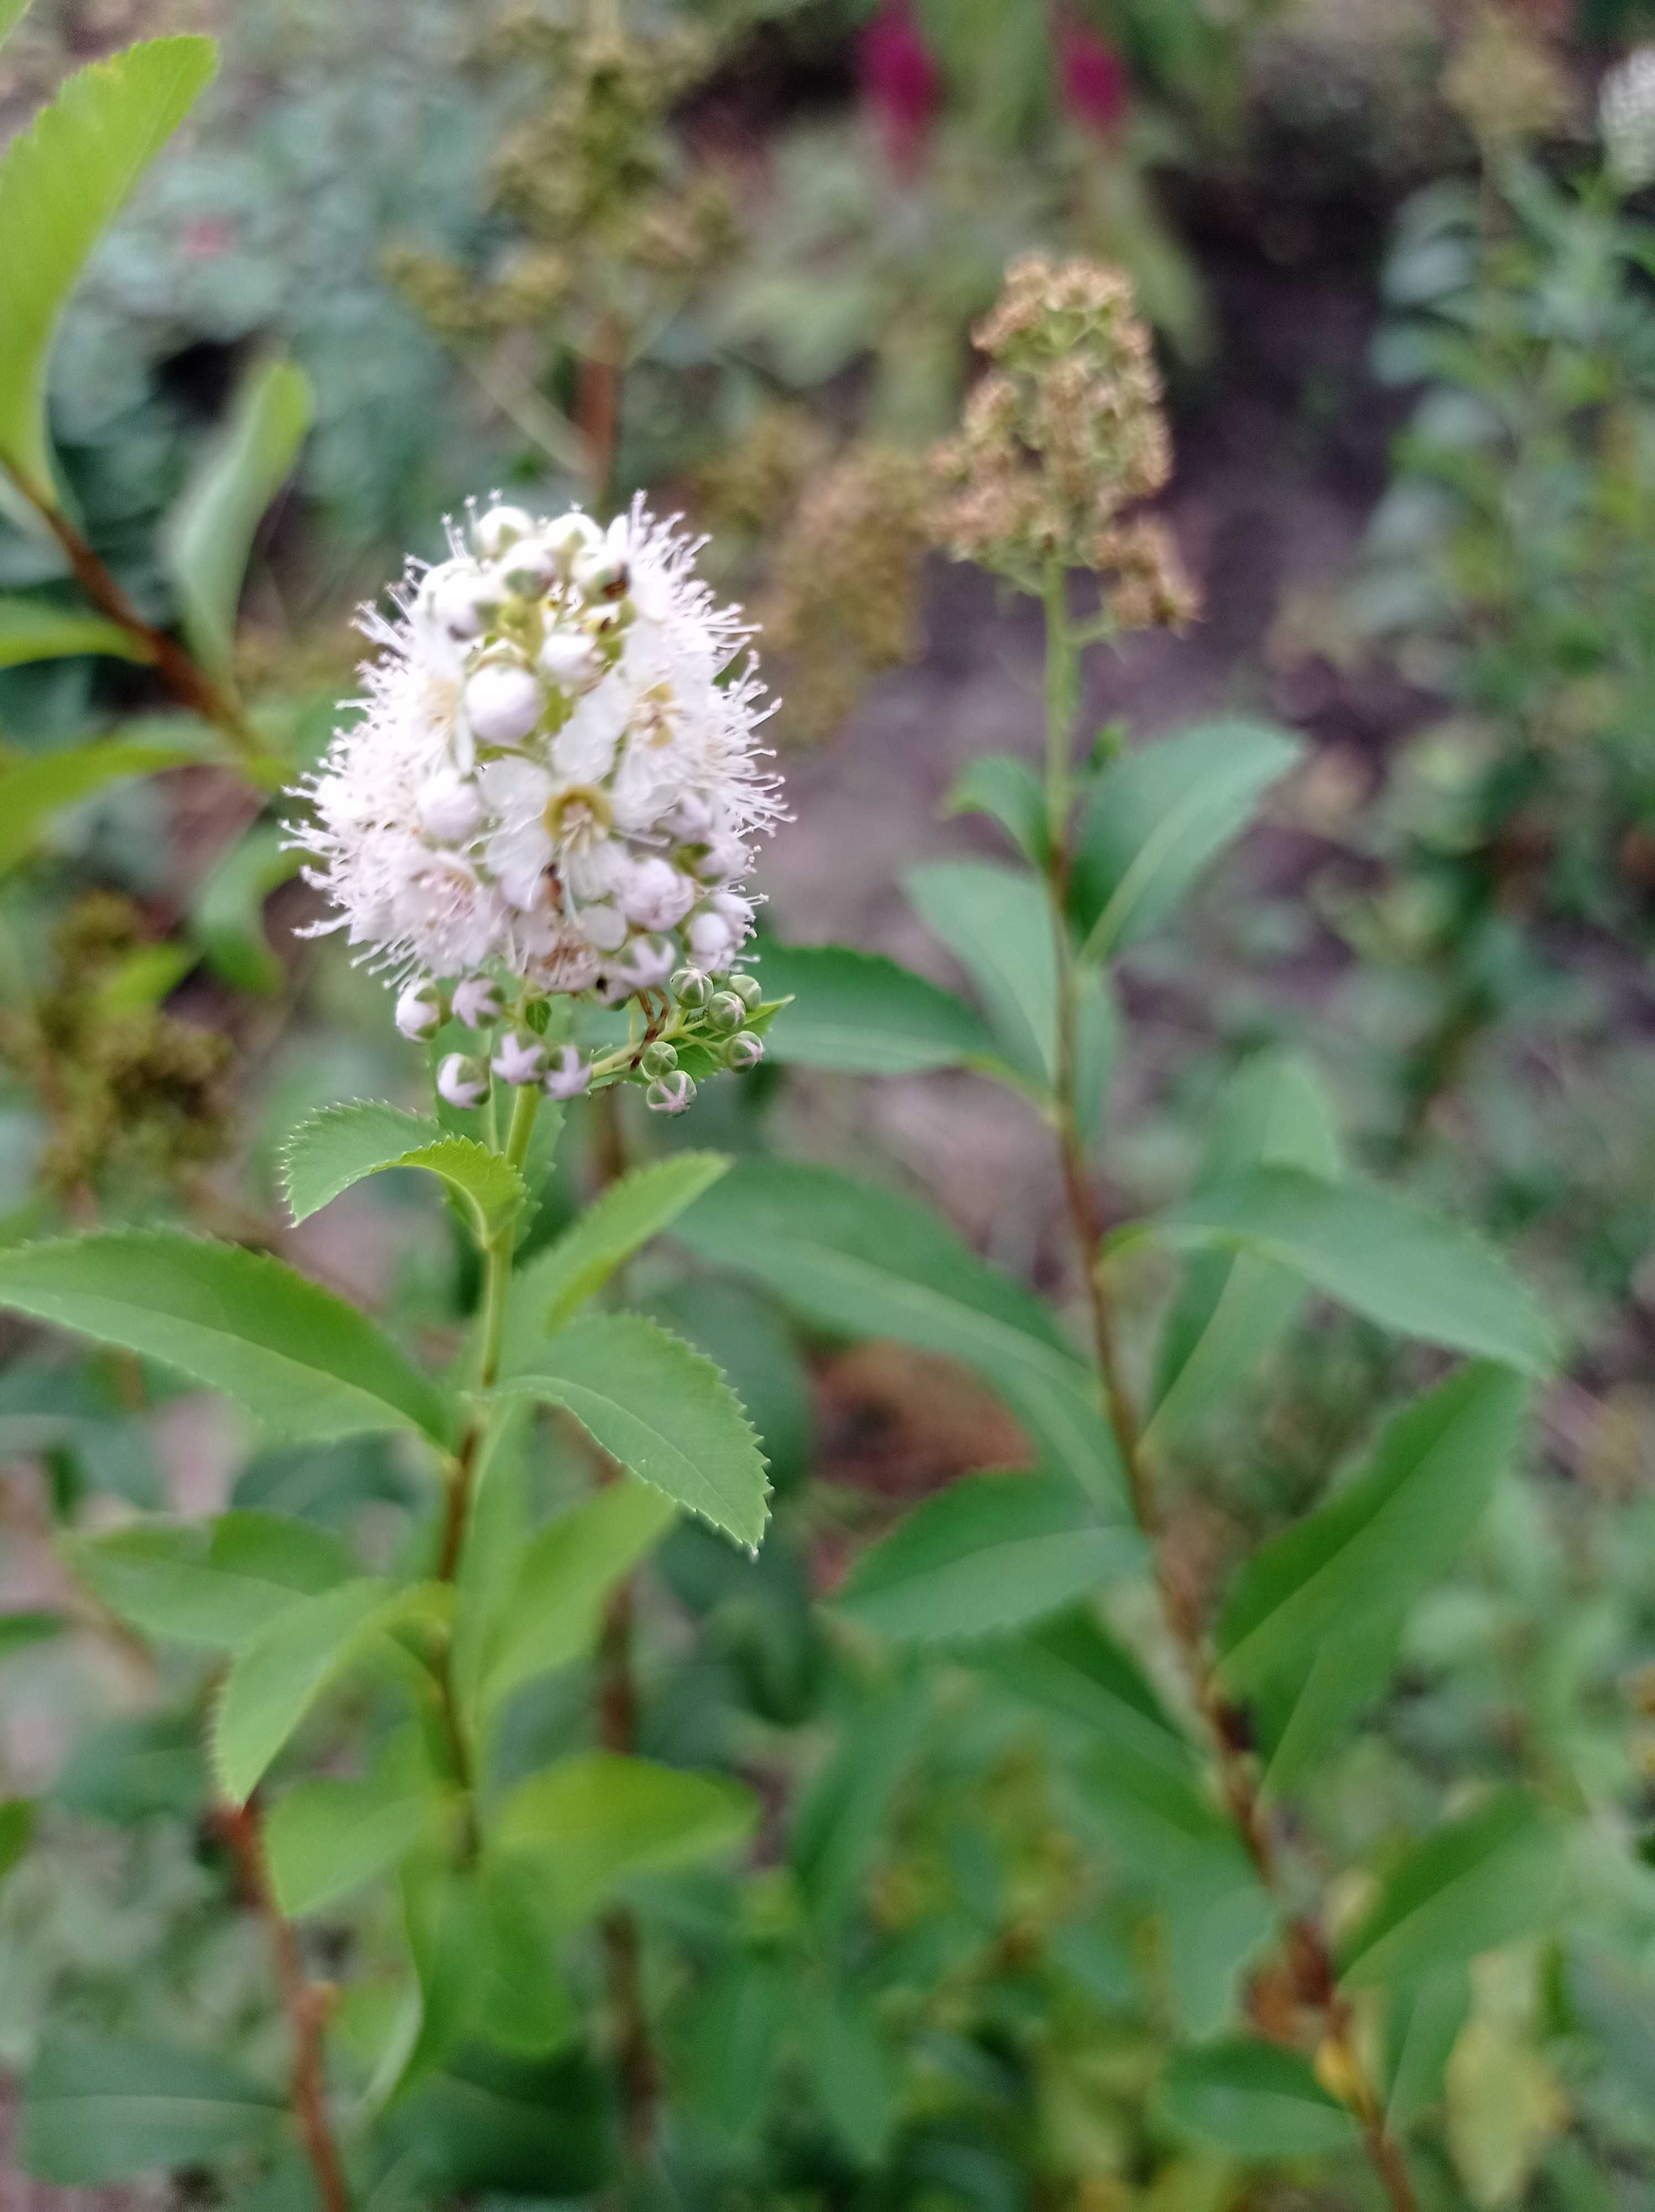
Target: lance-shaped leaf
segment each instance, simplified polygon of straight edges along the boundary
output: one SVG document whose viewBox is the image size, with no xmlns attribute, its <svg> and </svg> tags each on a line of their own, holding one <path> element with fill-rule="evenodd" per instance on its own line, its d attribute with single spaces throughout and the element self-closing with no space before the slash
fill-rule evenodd
<svg viewBox="0 0 1655 2212">
<path fill-rule="evenodd" d="M 1469 1534 L 1520 1437 L 1527 1394 L 1521 1378 L 1499 1365 L 1473 1364 L 1457 1371 L 1387 1425 L 1368 1468 L 1330 1500 L 1268 1544 L 1247 1564 L 1223 1618 L 1218 1638 L 1220 1678 L 1232 1692 L 1262 1687 L 1295 1693 L 1304 1686 L 1329 1639 L 1350 1636 L 1374 1619 L 1394 1620 L 1446 1571 Z"/>
<path fill-rule="evenodd" d="M 980 1671 L 1062 1726 L 1082 1747 L 1117 1747 L 1181 1777 L 1192 1778 L 1196 1768 L 1191 1747 L 1167 1712 L 1138 1662 L 1105 1631 L 1089 1609 L 1079 1607 L 1024 1635 L 998 1641 L 971 1658 Z"/>
<path fill-rule="evenodd" d="M 447 1586 L 424 1583 L 396 1589 L 379 1577 L 363 1577 L 334 1587 L 284 1609 L 238 1656 L 226 1680 L 214 1717 L 211 1753 L 220 1787 L 234 1802 L 243 1802 L 322 1693 L 377 1642 L 405 1626 L 442 1621 L 452 1601 Z"/>
<path fill-rule="evenodd" d="M 637 1565 L 674 1519 L 674 1504 L 663 1492 L 626 1477 L 605 1485 L 538 1532 L 523 1553 L 514 1577 L 492 1607 L 471 1669 L 462 1666 L 463 1638 L 456 1654 L 457 1673 L 476 1672 L 481 1708 L 490 1711 L 525 1680 L 582 1656 L 594 1642 L 606 1600 L 617 1583 Z"/>
<path fill-rule="evenodd" d="M 269 895 L 298 872 L 302 858 L 275 823 L 261 823 L 230 849 L 209 874 L 192 905 L 193 932 L 213 969 L 235 988 L 269 996 L 280 990 L 285 973 L 264 930 L 264 907 Z"/>
<path fill-rule="evenodd" d="M 286 2111 L 281 2096 L 218 2057 L 159 2043 L 150 2037 L 127 2039 L 60 2027 L 48 2032 L 24 2088 L 21 2154 L 27 2172 L 66 2186 L 94 2187 L 204 2164 L 277 2137 Z"/>
<path fill-rule="evenodd" d="M 1158 2103 L 1162 2119 L 1185 2137 L 1244 2160 L 1317 2158 L 1355 2148 L 1359 2139 L 1351 2113 L 1321 2087 L 1307 2061 L 1297 2053 L 1259 2039 L 1235 2038 L 1175 2054 L 1163 2078 Z"/>
<path fill-rule="evenodd" d="M 488 1242 L 520 1209 L 526 1194 L 521 1175 L 504 1157 L 471 1138 L 446 1134 L 435 1121 L 380 1102 L 356 1101 L 319 1109 L 294 1131 L 281 1151 L 282 1179 L 293 1220 L 302 1221 L 362 1178 L 394 1168 L 420 1169 L 440 1177 L 464 1207 L 480 1241 Z"/>
<path fill-rule="evenodd" d="M 517 1785 L 500 1805 L 489 1837 L 491 1850 L 530 1856 L 544 1873 L 556 1914 L 565 1924 L 579 1921 L 630 1878 L 730 1850 L 742 1843 L 754 1826 L 758 1808 L 751 1791 L 727 1780 L 606 1752 L 591 1752 L 564 1759 Z"/>
<path fill-rule="evenodd" d="M 262 1512 L 237 1510 L 209 1523 L 146 1523 L 100 1535 L 64 1537 L 58 1547 L 75 1573 L 109 1609 L 152 1638 L 234 1650 L 242 1649 L 294 1602 L 353 1577 L 350 1554 L 338 1539 L 309 1522 Z"/>
<path fill-rule="evenodd" d="M 324 1909 L 398 1863 L 429 1839 L 441 1800 L 415 1731 L 392 1736 L 371 1772 L 361 1780 L 325 1778 L 301 1782 L 282 1796 L 265 1816 L 263 1835 L 272 1888 L 279 1911 L 291 1918 Z"/>
<path fill-rule="evenodd" d="M 174 741 L 138 742 L 114 738 L 0 765 L 0 870 L 14 866 L 31 853 L 54 817 L 114 783 L 197 763 L 209 755 L 202 738 L 185 734 Z"/>
<path fill-rule="evenodd" d="M 0 295 L 6 306 L 0 333 L 0 456 L 40 497 L 52 498 L 52 471 L 46 428 L 45 392 L 49 351 L 58 318 L 101 231 L 124 204 L 149 162 L 165 144 L 213 73 L 216 49 L 206 38 L 186 36 L 142 42 L 75 73 L 0 157 Z"/>
<path fill-rule="evenodd" d="M 1200 1190 L 1147 1224 L 1133 1224 L 1129 1237 L 1147 1231 L 1171 1243 L 1254 1253 L 1292 1271 L 1323 1293 L 1386 1328 L 1542 1376 L 1555 1368 L 1559 1352 L 1555 1332 L 1532 1296 L 1495 1251 L 1471 1232 L 1388 1190 L 1357 1182 L 1332 1182 L 1299 1169 L 1267 1165 Z"/>
<path fill-rule="evenodd" d="M 80 655 L 97 655 L 145 663 L 152 657 L 148 645 L 125 629 L 101 617 L 36 599 L 0 597 L 0 668 Z"/>
<path fill-rule="evenodd" d="M 274 1430 L 294 1437 L 316 1439 L 392 1427 L 417 1430 L 446 1447 L 453 1423 L 449 1401 L 375 1325 L 356 1309 L 273 1258 L 172 1231 L 111 1231 L 0 1249 L 0 1305 L 158 1361 L 240 1401 Z"/>
<path fill-rule="evenodd" d="M 259 522 L 290 473 L 312 420 L 313 398 L 304 372 L 290 361 L 269 360 L 253 363 L 240 382 L 224 431 L 212 442 L 162 530 L 162 550 L 179 598 L 184 630 L 196 657 L 221 678 L 233 670 L 237 608 L 247 562 Z"/>
<path fill-rule="evenodd" d="M 1048 842 L 1046 798 L 1040 779 L 1027 760 L 1004 755 L 983 755 L 972 761 L 948 793 L 943 811 L 950 816 L 972 812 L 986 813 L 1001 825 L 1023 858 L 1037 866 L 1044 865 Z"/>
<path fill-rule="evenodd" d="M 923 1503 L 887 1536 L 863 1554 L 834 1601 L 835 1611 L 881 1634 L 903 1641 L 969 1640 L 1013 1628 L 1046 1614 L 1141 1563 L 1143 1540 L 1118 1521 L 1102 1521 L 1085 1494 L 1068 1474 L 1037 1472 L 967 1475 Z"/>
<path fill-rule="evenodd" d="M 1161 1333 L 1147 1437 L 1159 1446 L 1214 1405 L 1227 1403 L 1232 1391 L 1250 1379 L 1302 1306 L 1307 1292 L 1302 1277 L 1250 1252 L 1197 1250 L 1185 1261 L 1183 1280 Z M 1317 1073 L 1296 1053 L 1268 1051 L 1242 1066 L 1218 1102 L 1196 1188 L 1208 1188 L 1258 1165 L 1286 1165 L 1334 1180 L 1343 1171 L 1331 1104 Z"/>
<path fill-rule="evenodd" d="M 1548 1924 L 1564 1902 L 1567 1887 L 1564 1839 L 1559 1828 L 1527 1796 L 1515 1790 L 1499 1793 L 1485 1804 L 1426 1838 L 1393 1869 L 1372 1908 L 1341 1948 L 1341 1978 L 1350 1986 L 1398 1986 L 1504 1945 Z"/>
<path fill-rule="evenodd" d="M 768 1514 L 769 1486 L 758 1440 L 736 1395 L 712 1361 L 640 1315 L 590 1316 L 572 1323 L 502 1382 L 502 1392 L 526 1394 L 565 1408 L 609 1456 L 676 1504 L 751 1547 L 760 1540 Z"/>
<path fill-rule="evenodd" d="M 1384 2038 L 1384 2079 L 1387 2086 L 1386 2119 L 1392 2130 L 1404 2130 L 1440 2100 L 1445 2069 L 1451 2051 L 1471 2008 L 1471 1985 L 1466 1964 L 1457 1961 L 1408 1983 L 1389 1994 Z"/>
<path fill-rule="evenodd" d="M 1200 872 L 1250 822 L 1265 791 L 1297 763 L 1302 750 L 1297 741 L 1279 728 L 1238 720 L 1216 723 L 1144 744 L 1115 762 L 1093 785 L 1079 819 L 1071 876 L 1071 910 L 1089 957 L 1102 959 L 1131 944 L 1162 923 Z"/>
<path fill-rule="evenodd" d="M 686 1152 L 633 1169 L 612 1183 L 556 1240 L 519 1269 L 512 1287 L 506 1364 L 530 1356 L 547 1334 L 563 1327 L 647 1243 L 669 1227 L 680 1213 L 727 1171 L 728 1158 L 711 1152 Z"/>
<path fill-rule="evenodd" d="M 1019 1285 L 980 1260 L 925 1207 L 825 1170 L 757 1158 L 745 1160 L 683 1216 L 677 1234 L 702 1256 L 760 1279 L 801 1318 L 855 1339 L 885 1337 L 963 1362 L 983 1377 L 1019 1419 L 1051 1465 L 1068 1471 L 1110 1518 L 1129 1519 L 1120 1464 L 1092 1373 L 1068 1349 L 1048 1309 Z"/>
<path fill-rule="evenodd" d="M 998 1060 L 1001 1048 L 979 1017 L 958 998 L 884 956 L 837 945 L 786 946 L 766 942 L 758 970 L 766 994 L 794 1000 L 770 1038 L 770 1057 L 785 1064 L 852 1073 L 896 1075 Z"/>
</svg>

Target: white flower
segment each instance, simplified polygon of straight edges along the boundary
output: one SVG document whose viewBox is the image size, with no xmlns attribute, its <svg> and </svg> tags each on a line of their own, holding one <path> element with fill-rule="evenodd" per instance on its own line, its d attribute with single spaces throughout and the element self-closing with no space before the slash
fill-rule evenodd
<svg viewBox="0 0 1655 2212">
<path fill-rule="evenodd" d="M 448 1103 L 463 1110 L 482 1105 L 490 1093 L 489 1071 L 478 1059 L 457 1053 L 446 1055 L 438 1066 L 435 1085 L 441 1097 Z"/>
<path fill-rule="evenodd" d="M 542 1086 L 546 1095 L 554 1100 L 566 1100 L 580 1095 L 587 1088 L 590 1079 L 590 1062 L 578 1048 L 571 1045 L 564 1045 L 553 1053 Z"/>
<path fill-rule="evenodd" d="M 506 1031 L 499 1039 L 490 1061 L 491 1072 L 502 1081 L 516 1087 L 540 1082 L 547 1069 L 546 1050 L 540 1039 L 530 1032 Z"/>
<path fill-rule="evenodd" d="M 435 986 L 427 980 L 407 985 L 397 999 L 394 1018 L 399 1032 L 411 1041 L 423 1041 L 434 1036 L 443 1023 L 442 999 Z"/>
<path fill-rule="evenodd" d="M 368 620 L 382 656 L 366 669 L 362 716 L 340 732 L 306 793 L 314 817 L 295 836 L 315 857 L 307 876 L 333 900 L 350 942 L 406 978 L 470 976 L 454 994 L 457 1012 L 484 975 L 505 983 L 488 1019 L 523 990 L 629 995 L 685 964 L 726 968 L 751 928 L 751 903 L 739 892 L 755 838 L 778 818 L 777 789 L 758 741 L 764 701 L 738 613 L 718 606 L 693 569 L 697 544 L 651 520 L 640 501 L 605 531 L 577 511 L 549 521 L 496 504 L 450 542 L 451 559 L 404 587 L 395 621 Z"/>
<path fill-rule="evenodd" d="M 1637 191 L 1655 179 L 1655 46 L 1646 45 L 1637 48 L 1603 77 L 1599 90 L 1598 115 L 1608 167 L 1623 190 Z"/>
<path fill-rule="evenodd" d="M 484 975 L 467 977 L 459 983 L 453 991 L 452 1002 L 453 1017 L 468 1027 L 478 1028 L 487 1026 L 500 1018 L 503 1009 L 499 990 L 491 979 Z"/>
</svg>

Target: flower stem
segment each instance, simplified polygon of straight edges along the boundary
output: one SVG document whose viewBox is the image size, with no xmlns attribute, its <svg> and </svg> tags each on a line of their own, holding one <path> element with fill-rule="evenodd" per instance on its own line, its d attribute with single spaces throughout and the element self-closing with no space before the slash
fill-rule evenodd
<svg viewBox="0 0 1655 2212">
<path fill-rule="evenodd" d="M 1065 1197 L 1086 1279 L 1095 1361 L 1135 1522 L 1150 1543 L 1154 1579 L 1164 1617 L 1178 1652 L 1193 1699 L 1210 1734 L 1226 1810 L 1263 1886 L 1281 1899 L 1283 1876 L 1248 1751 L 1244 1717 L 1224 1698 L 1214 1678 L 1196 1601 L 1172 1572 L 1165 1542 L 1165 1528 L 1142 1442 L 1141 1422 L 1122 1368 L 1113 1313 L 1103 1273 L 1102 1233 L 1092 1187 L 1076 1095 L 1077 964 L 1066 912 L 1069 869 L 1070 750 L 1081 641 L 1069 623 L 1062 574 L 1054 568 L 1046 579 L 1047 645 L 1048 885 L 1051 902 L 1057 989 L 1056 1126 Z M 1386 2131 L 1382 2107 L 1354 2045 L 1349 2006 L 1339 1990 L 1330 1951 L 1317 1920 L 1298 1914 L 1288 1923 L 1295 1994 L 1322 2019 L 1323 2055 L 1331 2062 L 1392 2212 L 1417 2212 L 1417 2200 L 1400 2148 Z"/>
</svg>

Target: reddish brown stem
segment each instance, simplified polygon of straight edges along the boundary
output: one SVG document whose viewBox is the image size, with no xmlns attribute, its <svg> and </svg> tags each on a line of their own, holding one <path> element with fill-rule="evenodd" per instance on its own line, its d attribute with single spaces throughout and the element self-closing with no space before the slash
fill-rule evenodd
<svg viewBox="0 0 1655 2212">
<path fill-rule="evenodd" d="M 289 2025 L 293 2052 L 289 2096 L 301 2140 L 313 2170 L 324 2212 L 350 2212 L 351 2197 L 326 2106 L 323 2047 L 326 2002 L 323 1992 L 307 1980 L 295 1930 L 275 1904 L 255 1809 L 251 1801 L 244 1806 L 221 1806 L 216 1822 L 234 1857 L 246 1905 L 259 1914 L 266 1927 L 280 1996 Z"/>
</svg>

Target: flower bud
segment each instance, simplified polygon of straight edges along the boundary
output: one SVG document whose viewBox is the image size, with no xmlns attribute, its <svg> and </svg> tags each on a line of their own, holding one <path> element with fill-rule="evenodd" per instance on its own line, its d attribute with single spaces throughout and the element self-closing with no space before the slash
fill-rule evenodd
<svg viewBox="0 0 1655 2212">
<path fill-rule="evenodd" d="M 399 994 L 396 1003 L 394 1018 L 397 1028 L 403 1036 L 415 1042 L 430 1039 L 442 1025 L 444 1016 L 442 995 L 435 984 L 427 980 L 408 984 Z"/>
<path fill-rule="evenodd" d="M 587 600 L 616 599 L 624 595 L 628 578 L 628 565 L 624 556 L 605 541 L 576 555 L 572 566 L 572 581 Z"/>
<path fill-rule="evenodd" d="M 484 975 L 464 978 L 453 991 L 452 1007 L 453 1017 L 473 1030 L 488 1025 L 499 1018 L 504 1010 L 500 991 L 492 979 Z"/>
<path fill-rule="evenodd" d="M 727 961 L 738 939 L 726 918 L 710 908 L 704 908 L 689 919 L 685 933 L 689 948 L 701 964 L 714 968 Z"/>
<path fill-rule="evenodd" d="M 646 1103 L 651 1110 L 672 1115 L 681 1113 L 693 1102 L 697 1086 L 688 1074 L 679 1068 L 649 1084 L 646 1091 Z"/>
<path fill-rule="evenodd" d="M 640 1071 L 646 1078 L 653 1079 L 663 1077 L 672 1072 L 678 1066 L 678 1054 L 672 1043 L 658 1039 L 647 1046 L 642 1054 L 638 1063 Z"/>
<path fill-rule="evenodd" d="M 590 1081 L 591 1067 L 588 1055 L 573 1044 L 566 1044 L 551 1051 L 542 1085 L 545 1093 L 551 1099 L 563 1101 L 579 1096 L 587 1089 Z"/>
<path fill-rule="evenodd" d="M 537 657 L 537 665 L 546 679 L 564 692 L 576 692 L 585 688 L 599 670 L 599 655 L 590 637 L 566 628 L 554 628 L 547 633 Z"/>
<path fill-rule="evenodd" d="M 698 1012 L 705 1007 L 712 994 L 710 981 L 703 972 L 691 965 L 677 969 L 670 977 L 668 988 L 675 1000 L 688 1011 Z"/>
<path fill-rule="evenodd" d="M 425 780 L 417 793 L 417 807 L 423 827 L 430 836 L 447 844 L 462 844 L 475 835 L 484 817 L 483 800 L 475 782 L 452 769 L 441 769 Z"/>
<path fill-rule="evenodd" d="M 649 855 L 636 862 L 619 894 L 622 909 L 630 921 L 647 929 L 660 931 L 671 928 L 682 920 L 696 896 L 694 887 L 671 863 L 657 855 Z"/>
<path fill-rule="evenodd" d="M 745 844 L 732 833 L 723 832 L 707 840 L 704 851 L 697 855 L 691 866 L 697 881 L 710 885 L 719 885 L 746 872 L 751 864 L 751 855 Z"/>
<path fill-rule="evenodd" d="M 672 938 L 657 934 L 632 938 L 610 967 L 611 977 L 633 992 L 658 988 L 671 970 L 678 951 Z"/>
<path fill-rule="evenodd" d="M 733 1072 L 743 1073 L 756 1066 L 764 1058 L 764 1046 L 763 1038 L 751 1030 L 743 1030 L 730 1038 L 724 1048 L 725 1063 Z"/>
<path fill-rule="evenodd" d="M 592 518 L 578 510 L 572 510 L 547 526 L 540 535 L 558 565 L 559 574 L 568 576 L 576 558 L 603 544 L 603 530 Z"/>
<path fill-rule="evenodd" d="M 627 925 L 618 907 L 607 901 L 593 901 L 579 906 L 569 915 L 571 925 L 587 943 L 601 951 L 618 951 L 626 940 Z"/>
<path fill-rule="evenodd" d="M 502 503 L 494 506 L 475 521 L 472 529 L 473 542 L 478 553 L 485 559 L 496 559 L 519 540 L 526 537 L 533 529 L 532 518 L 520 507 Z"/>
<path fill-rule="evenodd" d="M 541 686 L 527 669 L 508 662 L 494 662 L 477 670 L 466 683 L 464 697 L 465 718 L 474 738 L 483 744 L 504 746 L 515 745 L 535 728 L 545 705 Z"/>
<path fill-rule="evenodd" d="M 456 1052 L 445 1056 L 438 1066 L 435 1085 L 441 1097 L 449 1104 L 462 1110 L 475 1108 L 485 1103 L 490 1089 L 488 1067 L 478 1058 Z"/>
<path fill-rule="evenodd" d="M 708 1024 L 717 1031 L 733 1032 L 742 1028 L 747 1010 L 739 998 L 730 991 L 721 991 L 713 995 L 706 1010 Z"/>
<path fill-rule="evenodd" d="M 453 639 L 463 641 L 477 638 L 485 630 L 490 615 L 497 608 L 498 598 L 481 573 L 467 565 L 455 564 L 448 569 L 435 572 L 427 580 L 428 602 L 434 621 Z"/>
<path fill-rule="evenodd" d="M 762 1003 L 763 993 L 759 979 L 750 973 L 739 971 L 731 973 L 727 979 L 727 988 L 740 999 L 750 1012 Z"/>
<path fill-rule="evenodd" d="M 538 599 L 546 593 L 557 576 L 557 565 L 554 553 L 544 539 L 532 535 L 514 544 L 497 563 L 496 572 L 504 586 L 512 593 L 523 599 Z"/>
<path fill-rule="evenodd" d="M 508 1085 L 523 1086 L 540 1082 L 547 1071 L 547 1054 L 544 1042 L 531 1030 L 517 1030 L 503 1033 L 498 1040 L 490 1063 L 492 1073 Z"/>
</svg>

